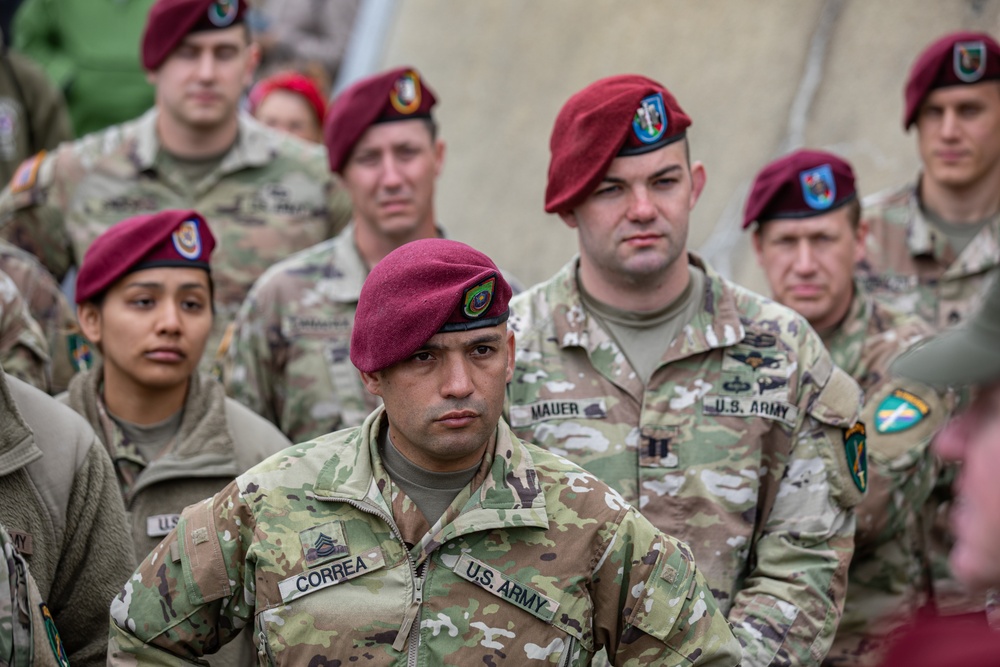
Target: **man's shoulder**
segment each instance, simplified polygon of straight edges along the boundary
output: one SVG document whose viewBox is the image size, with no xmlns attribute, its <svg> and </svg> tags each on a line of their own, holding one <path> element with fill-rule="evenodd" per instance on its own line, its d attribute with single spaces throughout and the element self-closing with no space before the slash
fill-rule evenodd
<svg viewBox="0 0 1000 667">
<path fill-rule="evenodd" d="M 36 388 L 8 375 L 4 378 L 8 386 L 12 399 L 25 423 L 31 429 L 35 444 L 52 463 L 57 460 L 73 462 L 72 471 L 79 467 L 96 441 L 96 435 L 88 422 L 66 404 L 53 398 Z"/>
<path fill-rule="evenodd" d="M 313 487 L 321 475 L 346 479 L 352 469 L 362 447 L 367 445 L 361 441 L 362 431 L 358 426 L 320 436 L 311 440 L 292 445 L 270 456 L 237 477 L 237 483 L 242 493 L 254 493 L 259 489 Z"/>
<path fill-rule="evenodd" d="M 792 351 L 805 349 L 822 348 L 822 342 L 805 318 L 795 310 L 783 305 L 768 297 L 722 277 L 715 277 L 724 285 L 732 300 L 745 331 L 745 336 L 736 344 L 750 344 L 756 347 L 765 347 L 776 346 Z"/>
<path fill-rule="evenodd" d="M 892 224 L 906 224 L 908 217 L 907 212 L 911 209 L 917 197 L 916 188 L 916 183 L 910 182 L 903 185 L 894 186 L 864 197 L 862 201 L 862 219 L 867 221 L 869 225 Z"/>
<path fill-rule="evenodd" d="M 275 300 L 287 303 L 301 298 L 303 292 L 316 290 L 318 281 L 341 283 L 347 282 L 358 285 L 358 291 L 365 278 L 364 268 L 359 258 L 351 257 L 344 254 L 356 254 L 353 248 L 349 226 L 336 236 L 304 249 L 272 265 L 256 280 L 249 296 L 258 304 Z"/>
<path fill-rule="evenodd" d="M 269 170 L 292 171 L 308 173 L 324 183 L 330 180 L 331 174 L 329 170 L 327 152 L 324 145 L 310 142 L 266 126 L 245 115 L 240 116 L 241 127 L 247 132 L 244 141 L 248 142 L 247 149 L 251 151 L 260 150 L 267 152 L 268 158 L 261 168 Z"/>
<path fill-rule="evenodd" d="M 550 326 L 557 309 L 569 310 L 580 305 L 579 297 L 573 285 L 576 259 L 574 259 L 547 280 L 536 284 L 514 296 L 510 301 L 511 325 L 515 332 L 525 335 L 531 330 Z"/>
</svg>

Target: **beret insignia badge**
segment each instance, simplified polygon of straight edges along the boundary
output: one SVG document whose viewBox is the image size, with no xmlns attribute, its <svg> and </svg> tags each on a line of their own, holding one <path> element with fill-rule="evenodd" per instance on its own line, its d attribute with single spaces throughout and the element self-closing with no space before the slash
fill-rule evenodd
<svg viewBox="0 0 1000 667">
<path fill-rule="evenodd" d="M 200 257 L 202 250 L 201 239 L 197 220 L 191 219 L 183 222 L 172 234 L 172 240 L 175 250 L 184 258 L 190 260 L 196 260 Z"/>
<path fill-rule="evenodd" d="M 859 490 L 865 492 L 867 487 L 867 466 L 866 433 L 865 423 L 859 421 L 849 428 L 844 430 L 844 437 L 845 454 L 852 479 Z"/>
<path fill-rule="evenodd" d="M 825 210 L 832 206 L 836 197 L 836 187 L 831 167 L 828 163 L 815 168 L 802 171 L 799 175 L 805 203 L 814 210 Z"/>
<path fill-rule="evenodd" d="M 633 131 L 638 140 L 645 144 L 651 144 L 661 139 L 666 131 L 668 124 L 664 101 L 661 93 L 656 93 L 643 98 L 633 117 L 632 125 Z"/>
<path fill-rule="evenodd" d="M 985 43 L 981 40 L 956 43 L 953 48 L 953 67 L 956 77 L 965 83 L 971 83 L 979 80 L 984 75 L 986 68 L 986 50 Z"/>
<path fill-rule="evenodd" d="M 930 406 L 916 395 L 901 389 L 896 389 L 893 393 L 883 399 L 876 411 L 876 431 L 881 434 L 889 434 L 904 431 L 916 425 L 930 413 Z"/>
<path fill-rule="evenodd" d="M 471 319 L 477 318 L 487 311 L 492 301 L 496 279 L 495 275 L 487 280 L 473 287 L 466 290 L 464 297 L 464 306 L 463 311 L 465 316 Z"/>
<path fill-rule="evenodd" d="M 421 87 L 419 77 L 417 73 L 412 70 L 403 74 L 395 83 L 390 93 L 390 102 L 395 110 L 402 114 L 411 114 L 417 111 L 421 104 Z"/>
<path fill-rule="evenodd" d="M 221 28 L 227 27 L 233 23 L 237 16 L 239 7 L 238 0 L 217 0 L 209 6 L 208 13 L 208 20 L 215 26 Z"/>
</svg>

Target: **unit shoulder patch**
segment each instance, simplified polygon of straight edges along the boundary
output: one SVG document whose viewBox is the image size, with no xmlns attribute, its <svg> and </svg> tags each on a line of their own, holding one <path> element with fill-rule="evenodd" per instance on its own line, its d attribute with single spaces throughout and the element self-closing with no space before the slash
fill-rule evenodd
<svg viewBox="0 0 1000 667">
<path fill-rule="evenodd" d="M 865 492 L 868 484 L 868 468 L 867 455 L 866 428 L 863 422 L 859 421 L 843 432 L 845 454 L 849 471 L 852 479 L 859 491 Z"/>
</svg>

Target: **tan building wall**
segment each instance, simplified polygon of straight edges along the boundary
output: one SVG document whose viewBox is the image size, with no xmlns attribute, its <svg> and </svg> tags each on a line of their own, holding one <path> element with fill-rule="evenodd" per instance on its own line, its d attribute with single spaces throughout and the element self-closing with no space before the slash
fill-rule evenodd
<svg viewBox="0 0 1000 667">
<path fill-rule="evenodd" d="M 903 84 L 915 55 L 934 38 L 953 29 L 979 29 L 1000 35 L 1000 0 L 531 0 L 399 0 L 381 65 L 410 64 L 419 68 L 439 96 L 438 116 L 448 148 L 438 195 L 438 218 L 452 237 L 479 247 L 528 285 L 546 279 L 576 251 L 576 233 L 542 210 L 548 160 L 548 140 L 557 111 L 571 94 L 600 77 L 633 71 L 665 83 L 694 121 L 689 133 L 693 157 L 707 165 L 708 185 L 692 217 L 689 247 L 702 250 L 721 271 L 759 290 L 765 289 L 745 236 L 739 232 L 743 201 L 753 175 L 767 161 L 800 144 L 836 151 L 854 163 L 862 192 L 868 193 L 913 179 L 919 168 L 914 138 L 901 130 Z"/>
</svg>

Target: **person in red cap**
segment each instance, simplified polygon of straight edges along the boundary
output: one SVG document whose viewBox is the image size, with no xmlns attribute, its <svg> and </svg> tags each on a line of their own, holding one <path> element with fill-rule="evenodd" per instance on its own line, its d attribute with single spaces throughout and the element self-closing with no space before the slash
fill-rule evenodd
<svg viewBox="0 0 1000 667">
<path fill-rule="evenodd" d="M 390 251 L 410 241 L 441 235 L 436 223 L 435 187 L 443 165 L 445 148 L 432 115 L 437 96 L 413 67 L 400 67 L 360 80 L 343 91 L 330 106 L 324 130 L 330 169 L 341 176 L 353 202 L 353 222 L 336 237 L 274 266 L 256 283 L 241 309 L 228 350 L 225 375 L 228 393 L 276 424 L 293 442 L 307 439 L 344 427 L 358 425 L 378 401 L 365 391 L 349 360 L 350 339 L 358 297 L 368 272 Z"/>
<path fill-rule="evenodd" d="M 834 643 L 823 665 L 878 665 L 889 635 L 910 618 L 924 601 L 929 584 L 922 510 L 933 485 L 937 469 L 929 444 L 947 414 L 943 401 L 932 388 L 891 375 L 888 365 L 902 352 L 930 333 L 930 327 L 914 315 L 904 314 L 875 300 L 854 282 L 853 265 L 864 256 L 865 224 L 860 221 L 861 209 L 851 164 L 835 154 L 814 150 L 797 150 L 766 165 L 756 176 L 745 206 L 743 229 L 753 227 L 753 246 L 776 301 L 801 313 L 822 338 L 835 364 L 853 376 L 867 396 L 861 420 L 868 426 L 869 492 L 856 511 L 858 524 L 844 610 Z"/>
<path fill-rule="evenodd" d="M 131 516 L 132 544 L 126 547 L 141 561 L 174 526 L 183 508 L 215 493 L 243 471 L 290 444 L 274 426 L 227 396 L 219 382 L 197 370 L 213 325 L 211 256 L 217 244 L 206 220 L 193 210 L 170 210 L 123 220 L 96 239 L 87 252 L 78 274 L 75 294 L 81 331 L 103 357 L 93 369 L 75 376 L 60 400 L 86 418 L 114 460 L 123 501 Z M 216 664 L 240 664 L 235 647 Z M 255 654 L 248 640 L 241 645 L 248 660 Z"/>
<path fill-rule="evenodd" d="M 137 119 L 60 146 L 51 153 L 39 153 L 22 164 L 0 197 L 0 216 L 7 220 L 2 237 L 35 254 L 60 282 L 81 262 L 88 247 L 99 235 L 125 217 L 173 209 L 195 208 L 210 217 L 220 244 L 214 260 L 217 316 L 203 367 L 209 367 L 226 328 L 255 279 L 276 262 L 337 233 L 347 221 L 350 208 L 346 193 L 326 167 L 325 150 L 265 127 L 239 108 L 244 89 L 251 83 L 258 56 L 245 22 L 246 0 L 157 0 L 150 9 L 141 45 L 142 62 L 156 89 L 156 106 Z"/>
<path fill-rule="evenodd" d="M 862 218 L 869 228 L 865 257 L 856 268 L 865 287 L 881 300 L 904 312 L 916 313 L 938 331 L 959 324 L 980 305 L 987 287 L 1000 273 L 1000 140 L 1000 44 L 990 35 L 980 32 L 957 32 L 943 36 L 925 49 L 913 63 L 905 89 L 904 129 L 916 128 L 922 169 L 914 183 L 876 194 L 864 202 Z M 946 520 L 950 493 L 949 474 L 946 469 L 931 504 L 939 510 L 932 534 L 934 600 L 939 609 L 960 612 L 982 609 L 983 596 L 969 594 L 952 578 L 946 561 L 951 541 Z"/>
<path fill-rule="evenodd" d="M 687 131 L 692 123 L 670 91 L 657 81 L 636 74 L 603 78 L 573 95 L 560 111 L 553 126 L 545 208 L 577 233 L 579 254 L 552 278 L 513 299 L 511 325 L 517 336 L 517 364 L 509 387 L 510 423 L 517 435 L 570 458 L 609 483 L 661 530 L 688 542 L 744 649 L 743 665 L 816 664 L 829 648 L 842 607 L 855 527 L 853 509 L 867 489 L 867 454 L 864 425 L 858 422 L 860 391 L 855 381 L 833 364 L 819 337 L 799 314 L 725 280 L 686 248 L 689 217 L 707 181 L 704 165 L 690 160 Z"/>
<path fill-rule="evenodd" d="M 349 355 L 367 389 L 384 401 L 361 424 L 297 445 L 247 472 L 208 502 L 186 509 L 177 527 L 141 566 L 113 605 L 109 665 L 193 660 L 255 620 L 260 653 L 276 664 L 459 665 L 536 663 L 586 666 L 604 648 L 612 664 L 735 666 L 742 652 L 686 545 L 659 532 L 607 485 L 564 458 L 517 439 L 502 418 L 505 388 L 514 370 L 514 334 L 506 328 L 512 288 L 488 256 L 456 241 L 424 238 L 399 247 L 373 268 L 360 292 Z"/>
<path fill-rule="evenodd" d="M 986 285 L 992 280 L 1000 263 L 1000 44 L 990 35 L 980 32 L 957 32 L 943 36 L 925 49 L 913 63 L 905 89 L 904 130 L 915 127 L 922 168 L 914 183 L 875 194 L 864 202 L 863 217 L 870 228 L 867 256 L 858 265 L 858 272 L 869 290 L 901 310 L 916 313 L 938 330 L 956 325 L 977 309 Z"/>
<path fill-rule="evenodd" d="M 325 115 L 326 103 L 317 85 L 305 75 L 290 71 L 275 74 L 256 83 L 249 93 L 248 100 L 251 114 L 265 125 L 291 134 L 310 142 L 321 143 L 323 139 L 323 122 Z"/>
</svg>

